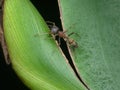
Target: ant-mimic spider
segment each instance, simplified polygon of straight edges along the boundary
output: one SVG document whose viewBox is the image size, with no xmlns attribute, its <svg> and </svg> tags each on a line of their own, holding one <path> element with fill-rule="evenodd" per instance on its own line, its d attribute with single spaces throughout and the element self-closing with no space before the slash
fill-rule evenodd
<svg viewBox="0 0 120 90">
<path fill-rule="evenodd" d="M 59 40 L 58 41 L 60 46 L 60 38 L 62 38 L 71 46 L 77 48 L 78 46 L 77 42 L 73 39 L 68 37 L 71 36 L 73 33 L 74 35 L 74 32 L 70 33 L 67 37 L 66 33 L 65 35 L 66 31 L 60 31 L 60 29 L 56 26 L 54 22 L 48 21 L 45 22 L 48 24 L 48 25 L 51 31 L 51 35 L 52 33 L 55 37 L 58 36 L 59 38 Z"/>
</svg>

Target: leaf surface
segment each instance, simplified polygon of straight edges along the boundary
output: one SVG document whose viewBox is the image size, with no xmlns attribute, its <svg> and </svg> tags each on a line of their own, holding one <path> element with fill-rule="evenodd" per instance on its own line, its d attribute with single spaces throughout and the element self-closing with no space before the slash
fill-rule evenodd
<svg viewBox="0 0 120 90">
<path fill-rule="evenodd" d="M 70 47 L 71 54 L 77 69 L 81 77 L 91 90 L 119 90 L 120 86 L 120 77 L 119 79 L 120 73 L 120 0 L 68 0 L 70 1 L 64 0 L 59 0 L 59 5 L 61 13 L 61 18 L 63 25 L 64 30 L 68 29 L 67 35 L 68 34 L 72 32 L 79 34 L 80 35 L 75 35 L 75 34 L 69 37 L 72 38 L 78 43 L 78 48 L 76 48 Z"/>
<path fill-rule="evenodd" d="M 5 0 L 4 5 L 4 13 L 3 22 L 5 38 L 10 57 L 13 69 L 15 70 L 18 75 L 29 88 L 33 90 L 81 90 L 85 90 L 85 88 L 79 81 L 75 75 L 73 71 L 67 62 L 66 58 L 62 55 L 61 51 L 55 41 L 49 33 L 49 30 L 45 22 L 41 16 L 29 0 Z"/>
</svg>

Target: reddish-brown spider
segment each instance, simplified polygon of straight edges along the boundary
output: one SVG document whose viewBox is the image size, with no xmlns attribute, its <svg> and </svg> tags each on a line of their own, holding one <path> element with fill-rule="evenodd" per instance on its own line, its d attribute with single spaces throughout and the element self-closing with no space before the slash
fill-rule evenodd
<svg viewBox="0 0 120 90">
<path fill-rule="evenodd" d="M 63 38 L 69 45 L 74 47 L 77 48 L 78 46 L 77 42 L 73 39 L 68 37 L 73 34 L 75 34 L 73 32 L 68 35 L 67 37 L 66 33 L 65 35 L 66 31 L 60 31 L 60 29 L 56 26 L 54 22 L 48 21 L 45 22 L 48 24 L 48 25 L 51 31 L 51 34 L 55 35 L 53 36 L 58 36 L 59 38 L 59 45 L 60 43 L 60 38 Z"/>
</svg>

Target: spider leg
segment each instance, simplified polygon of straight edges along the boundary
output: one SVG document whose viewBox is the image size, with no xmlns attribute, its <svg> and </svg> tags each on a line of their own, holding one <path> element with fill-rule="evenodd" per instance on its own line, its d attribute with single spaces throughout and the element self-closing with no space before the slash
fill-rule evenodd
<svg viewBox="0 0 120 90">
<path fill-rule="evenodd" d="M 46 21 L 47 24 L 53 24 L 51 25 L 55 26 L 55 23 L 51 21 Z"/>
<path fill-rule="evenodd" d="M 58 37 L 58 43 L 59 47 L 61 44 L 61 40 L 60 39 L 62 38 Z"/>
<path fill-rule="evenodd" d="M 73 32 L 68 35 L 69 36 L 70 36 L 76 33 Z"/>
</svg>

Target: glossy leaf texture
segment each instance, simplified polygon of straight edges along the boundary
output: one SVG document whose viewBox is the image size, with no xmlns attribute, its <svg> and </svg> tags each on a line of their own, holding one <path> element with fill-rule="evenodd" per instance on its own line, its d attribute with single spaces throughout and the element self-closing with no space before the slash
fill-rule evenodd
<svg viewBox="0 0 120 90">
<path fill-rule="evenodd" d="M 73 60 L 80 75 L 83 80 L 88 86 L 91 90 L 119 90 L 120 88 L 120 77 L 119 79 L 120 73 L 120 0 L 68 0 L 70 1 L 64 0 L 58 0 L 61 13 L 61 19 L 63 23 L 63 28 L 68 30 L 67 34 L 71 32 L 77 33 L 69 37 L 72 38 L 78 43 L 78 48 L 76 48 L 70 47 L 70 49 Z"/>
<path fill-rule="evenodd" d="M 12 66 L 14 70 L 15 70 L 17 74 L 28 87 L 32 90 L 85 90 L 85 88 L 80 82 L 77 78 L 67 61 L 66 59 L 59 48 L 59 44 L 58 46 L 55 41 L 49 33 L 49 30 L 45 22 L 41 16 L 29 0 L 5 0 L 4 5 L 4 12 L 3 19 L 4 33 L 7 46 L 11 61 Z"/>
</svg>

